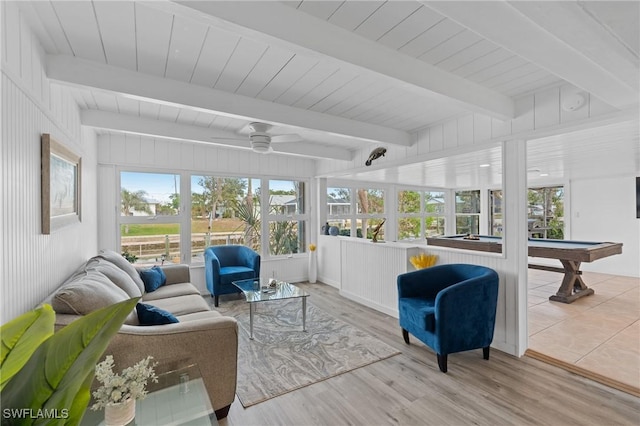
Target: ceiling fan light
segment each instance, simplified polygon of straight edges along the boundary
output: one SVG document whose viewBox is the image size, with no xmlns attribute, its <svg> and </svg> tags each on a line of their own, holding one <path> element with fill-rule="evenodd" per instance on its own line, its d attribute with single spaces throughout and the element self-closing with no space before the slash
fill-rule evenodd
<svg viewBox="0 0 640 426">
<path fill-rule="evenodd" d="M 254 134 L 250 136 L 251 145 L 254 152 L 263 153 L 267 153 L 273 151 L 270 144 L 271 140 L 268 135 L 260 134 Z"/>
</svg>

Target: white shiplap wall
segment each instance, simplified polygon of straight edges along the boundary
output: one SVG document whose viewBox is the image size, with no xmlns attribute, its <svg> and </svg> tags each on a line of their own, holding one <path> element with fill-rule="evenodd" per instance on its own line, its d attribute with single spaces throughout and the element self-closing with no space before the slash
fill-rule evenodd
<svg viewBox="0 0 640 426">
<path fill-rule="evenodd" d="M 15 3 L 2 1 L 2 69 L 1 92 L 2 101 L 1 120 L 2 135 L 1 152 L 1 237 L 1 323 L 5 322 L 33 308 L 55 288 L 87 258 L 97 251 L 96 221 L 96 172 L 97 156 L 95 135 L 93 131 L 81 129 L 78 108 L 66 89 L 49 84 L 42 66 L 43 50 Z M 61 229 L 49 235 L 42 235 L 40 220 L 40 137 L 41 133 L 47 133 L 82 157 L 82 222 Z"/>
<path fill-rule="evenodd" d="M 640 219 L 636 218 L 635 176 L 572 180 L 570 185 L 571 191 L 571 209 L 570 234 L 572 239 L 577 240 L 623 242 L 622 254 L 598 260 L 593 263 L 581 263 L 581 270 L 635 277 L 640 277 Z M 593 207 L 597 202 L 597 208 Z"/>
<path fill-rule="evenodd" d="M 397 303 L 398 299 L 396 284 L 397 275 L 414 270 L 408 259 L 412 256 L 419 253 L 419 249 L 414 246 L 398 243 L 372 243 L 371 241 L 357 238 L 341 238 L 340 245 L 341 269 L 341 284 L 340 291 L 341 295 L 359 302 L 392 316 L 398 317 Z"/>
<path fill-rule="evenodd" d="M 386 156 L 377 160 L 376 166 L 383 168 L 385 164 L 412 163 L 445 155 L 449 152 L 477 146 L 478 149 L 503 140 L 525 139 L 559 133 L 564 129 L 574 126 L 582 126 L 589 121 L 603 120 L 618 112 L 595 97 L 590 96 L 571 85 L 563 85 L 525 96 L 515 100 L 516 117 L 511 120 L 503 121 L 478 113 L 468 114 L 438 123 L 413 133 L 416 143 L 408 147 L 393 146 L 393 149 L 388 149 Z M 354 169 L 361 169 L 370 152 L 370 146 L 357 152 L 352 162 L 318 161 L 318 175 L 333 175 Z M 563 100 L 577 93 L 581 93 L 587 97 L 585 106 L 575 111 L 564 111 L 561 107 Z"/>
<path fill-rule="evenodd" d="M 114 232 L 117 228 L 117 186 L 119 169 L 180 172 L 186 171 L 195 174 L 249 177 L 311 179 L 315 172 L 315 161 L 306 158 L 274 154 L 260 154 L 247 150 L 223 148 L 218 146 L 124 134 L 107 134 L 98 136 L 98 200 L 99 214 L 98 237 L 99 247 L 117 250 L 117 237 Z M 275 277 L 293 282 L 306 280 L 308 275 L 308 261 L 306 255 L 293 257 L 262 260 L 261 273 L 262 277 Z M 198 266 L 193 266 L 192 271 L 192 281 L 204 292 L 204 275 Z M 310 197 L 309 211 L 314 211 L 313 197 Z M 313 217 L 310 222 L 312 229 L 316 228 Z"/>
</svg>

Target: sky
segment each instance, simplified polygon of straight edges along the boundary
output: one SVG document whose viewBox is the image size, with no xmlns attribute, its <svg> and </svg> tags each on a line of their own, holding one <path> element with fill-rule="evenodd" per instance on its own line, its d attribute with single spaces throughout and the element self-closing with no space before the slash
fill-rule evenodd
<svg viewBox="0 0 640 426">
<path fill-rule="evenodd" d="M 147 194 L 147 199 L 162 202 L 169 202 L 171 193 L 172 194 L 180 191 L 180 175 L 157 173 L 133 172 L 121 172 L 121 188 L 133 192 L 144 190 Z M 292 181 L 280 180 L 270 180 L 270 189 L 275 190 L 289 190 L 293 189 L 293 185 Z M 191 184 L 192 192 L 202 193 L 202 188 L 197 184 L 202 175 L 191 175 Z M 253 179 L 253 187 L 256 188 L 260 186 L 260 179 Z"/>
</svg>

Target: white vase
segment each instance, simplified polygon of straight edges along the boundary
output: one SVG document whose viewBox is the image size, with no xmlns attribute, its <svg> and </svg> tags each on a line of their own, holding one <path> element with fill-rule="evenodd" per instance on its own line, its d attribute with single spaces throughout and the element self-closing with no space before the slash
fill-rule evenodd
<svg viewBox="0 0 640 426">
<path fill-rule="evenodd" d="M 135 407 L 136 409 L 135 399 L 130 398 L 121 403 L 107 404 L 105 408 L 105 426 L 122 426 L 127 424 L 135 418 Z"/>
<path fill-rule="evenodd" d="M 310 251 L 309 256 L 309 262 L 308 281 L 311 283 L 315 283 L 317 279 L 317 258 L 316 251 Z"/>
</svg>

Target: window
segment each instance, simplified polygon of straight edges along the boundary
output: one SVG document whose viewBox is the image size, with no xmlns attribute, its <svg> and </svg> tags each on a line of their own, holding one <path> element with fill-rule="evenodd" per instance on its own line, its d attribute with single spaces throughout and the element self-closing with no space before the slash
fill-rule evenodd
<svg viewBox="0 0 640 426">
<path fill-rule="evenodd" d="M 186 262 L 188 258 L 195 263 L 203 262 L 204 249 L 211 245 L 242 244 L 250 247 L 265 257 L 296 254 L 306 252 L 309 216 L 307 204 L 307 183 L 302 181 L 223 176 L 184 173 L 180 174 L 120 171 L 121 188 L 118 200 L 121 212 L 118 221 L 121 249 L 136 257 L 138 263 Z"/>
<path fill-rule="evenodd" d="M 351 215 L 352 211 L 351 200 L 352 200 L 350 188 L 335 187 L 327 187 L 327 221 L 329 225 L 337 227 L 339 231 L 339 235 L 347 236 L 351 236 L 351 229 L 352 219 Z"/>
<path fill-rule="evenodd" d="M 376 227 L 381 224 L 384 218 L 384 190 L 380 189 L 364 188 L 357 189 L 356 208 L 356 237 L 371 239 L 373 236 L 373 232 Z M 378 234 L 378 239 L 384 239 L 384 226 Z"/>
<path fill-rule="evenodd" d="M 340 236 L 353 236 L 371 239 L 375 228 L 383 222 L 385 211 L 384 198 L 385 194 L 383 189 L 375 188 L 356 188 L 335 186 L 327 188 L 327 221 L 329 225 L 338 227 Z M 384 225 L 378 234 L 378 239 L 382 240 L 384 236 Z"/>
<path fill-rule="evenodd" d="M 204 249 L 211 245 L 244 244 L 260 252 L 260 230 L 259 219 L 260 197 L 260 179 L 196 175 L 191 175 L 191 255 L 194 260 L 202 260 Z"/>
<path fill-rule="evenodd" d="M 306 196 L 306 183 L 301 181 L 277 180 L 268 180 L 269 194 L 268 224 L 269 240 L 268 239 L 269 254 L 276 256 L 306 252 L 306 232 L 308 217 L 305 200 Z"/>
<path fill-rule="evenodd" d="M 499 236 L 503 235 L 503 212 L 502 208 L 503 202 L 503 190 L 492 190 L 489 192 L 490 198 L 490 235 Z"/>
<path fill-rule="evenodd" d="M 139 263 L 159 263 L 167 261 L 180 262 L 181 258 L 180 235 L 180 175 L 174 174 L 134 172 L 122 172 L 120 176 L 120 213 L 119 220 L 121 251 L 136 256 Z"/>
<path fill-rule="evenodd" d="M 467 191 L 456 191 L 455 195 L 456 213 L 456 234 L 479 234 L 480 204 L 480 190 L 469 190 Z"/>
<path fill-rule="evenodd" d="M 528 188 L 528 233 L 530 238 L 564 239 L 564 188 L 560 186 L 550 187 Z M 491 210 L 490 225 L 492 235 L 501 236 L 503 231 L 502 224 L 502 214 L 503 194 L 502 190 L 490 191 L 490 206 Z"/>
<path fill-rule="evenodd" d="M 403 240 L 420 239 L 433 236 L 444 235 L 445 215 L 445 197 L 444 192 L 434 191 L 424 191 L 398 190 L 398 239 Z"/>
<path fill-rule="evenodd" d="M 446 213 L 445 204 L 445 193 L 440 191 L 426 191 L 424 194 L 425 229 L 425 236 L 427 237 L 440 236 L 445 234 L 445 217 Z"/>
<path fill-rule="evenodd" d="M 529 236 L 536 238 L 559 239 L 564 239 L 564 190 L 563 186 L 556 186 L 552 187 L 528 188 L 528 220 Z"/>
<path fill-rule="evenodd" d="M 418 239 L 422 237 L 422 217 L 421 213 L 422 193 L 421 191 L 416 191 L 400 190 L 398 193 L 398 239 L 403 240 Z"/>
</svg>

